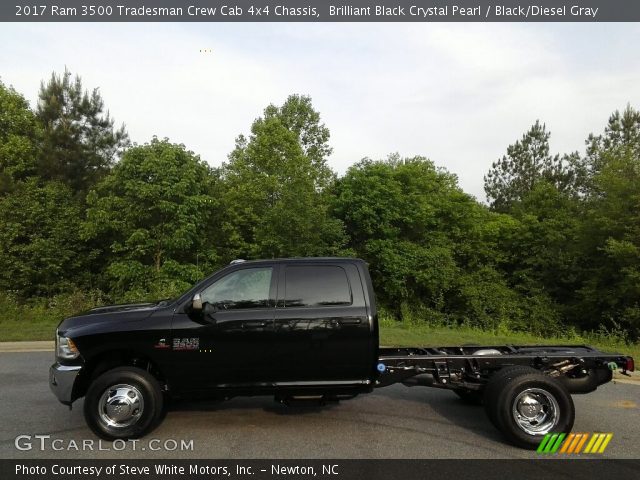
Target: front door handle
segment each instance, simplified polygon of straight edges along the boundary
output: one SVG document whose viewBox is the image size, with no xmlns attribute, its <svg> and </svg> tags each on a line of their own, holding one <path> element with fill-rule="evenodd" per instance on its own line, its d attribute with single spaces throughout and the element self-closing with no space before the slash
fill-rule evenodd
<svg viewBox="0 0 640 480">
<path fill-rule="evenodd" d="M 246 321 L 244 322 L 243 323 L 243 328 L 263 328 L 267 326 L 268 325 L 268 321 Z"/>
</svg>

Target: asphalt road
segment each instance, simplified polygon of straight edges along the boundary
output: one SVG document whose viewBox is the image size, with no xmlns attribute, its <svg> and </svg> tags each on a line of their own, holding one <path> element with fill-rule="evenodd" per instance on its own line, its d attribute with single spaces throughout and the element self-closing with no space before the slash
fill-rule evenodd
<svg viewBox="0 0 640 480">
<path fill-rule="evenodd" d="M 532 458 L 536 453 L 508 446 L 486 418 L 482 408 L 465 405 L 451 392 L 419 387 L 391 386 L 338 404 L 321 407 L 287 407 L 277 404 L 269 397 L 239 398 L 224 402 L 184 402 L 171 407 L 161 425 L 133 448 L 133 444 L 122 445 L 98 440 L 84 424 L 81 401 L 76 402 L 72 411 L 58 403 L 48 387 L 48 368 L 54 358 L 52 352 L 0 353 L 0 458 L 215 458 L 219 459 L 248 458 Z M 614 436 L 604 456 L 608 458 L 640 458 L 640 385 L 609 383 L 590 395 L 574 396 L 577 412 L 574 432 L 613 432 Z M 19 434 L 32 436 L 17 441 L 24 450 L 16 448 L 16 438 Z M 84 442 L 94 448 L 80 451 Z M 34 435 L 51 435 L 41 441 Z M 179 448 L 183 440 L 188 450 Z"/>
</svg>

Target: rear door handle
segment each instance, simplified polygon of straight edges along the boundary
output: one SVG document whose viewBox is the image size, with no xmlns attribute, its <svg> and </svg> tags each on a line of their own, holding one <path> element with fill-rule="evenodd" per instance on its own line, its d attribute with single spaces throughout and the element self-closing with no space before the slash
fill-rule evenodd
<svg viewBox="0 0 640 480">
<path fill-rule="evenodd" d="M 358 325 L 362 323 L 362 320 L 359 318 L 341 318 L 337 319 L 339 324 L 344 325 Z"/>
</svg>

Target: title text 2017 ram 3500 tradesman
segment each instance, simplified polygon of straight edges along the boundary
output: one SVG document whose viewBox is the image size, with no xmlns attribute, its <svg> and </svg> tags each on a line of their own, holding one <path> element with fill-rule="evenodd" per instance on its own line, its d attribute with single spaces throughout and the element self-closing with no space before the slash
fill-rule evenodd
<svg viewBox="0 0 640 480">
<path fill-rule="evenodd" d="M 61 321 L 56 333 L 56 362 L 50 369 L 50 387 L 61 402 L 67 405 L 84 396 L 84 414 L 89 427 L 102 438 L 134 438 L 149 432 L 159 421 L 166 398 L 199 396 L 228 398 L 240 395 L 273 395 L 282 402 L 297 398 L 342 399 L 398 382 L 449 389 L 467 401 L 482 402 L 489 418 L 511 443 L 527 448 L 535 448 L 546 433 L 571 431 L 575 412 L 571 394 L 590 392 L 612 379 L 612 369 L 634 371 L 633 359 L 619 354 L 606 354 L 587 346 L 514 346 L 510 345 L 396 348 L 379 347 L 376 304 L 367 265 L 362 260 L 345 258 L 302 258 L 235 262 L 202 281 L 177 299 L 153 303 L 101 307 Z"/>
</svg>

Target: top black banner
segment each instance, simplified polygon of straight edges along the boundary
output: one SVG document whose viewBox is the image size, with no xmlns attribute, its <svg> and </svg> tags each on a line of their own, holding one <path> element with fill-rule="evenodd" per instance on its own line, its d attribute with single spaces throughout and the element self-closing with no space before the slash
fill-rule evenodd
<svg viewBox="0 0 640 480">
<path fill-rule="evenodd" d="M 6 0 L 0 3 L 0 21 L 5 22 L 624 22 L 640 22 L 640 2 L 633 0 L 540 0 L 532 2 L 513 0 L 458 0 L 454 1 L 418 0 L 351 0 L 323 1 L 283 0 L 100 0 Z"/>
</svg>

